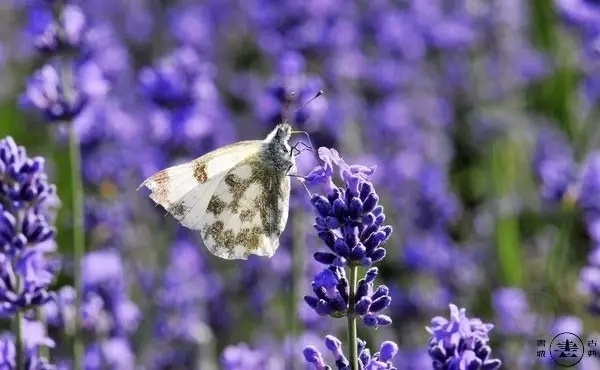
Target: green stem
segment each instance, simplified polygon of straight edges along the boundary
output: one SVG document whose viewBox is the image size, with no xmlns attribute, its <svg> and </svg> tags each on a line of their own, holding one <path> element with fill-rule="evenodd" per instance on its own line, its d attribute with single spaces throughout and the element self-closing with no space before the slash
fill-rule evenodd
<svg viewBox="0 0 600 370">
<path fill-rule="evenodd" d="M 347 316 L 348 330 L 348 345 L 350 361 L 350 370 L 359 370 L 358 363 L 358 355 L 357 351 L 358 349 L 357 342 L 358 344 L 357 331 L 357 320 L 354 312 L 355 300 L 355 295 L 357 287 L 357 280 L 358 266 L 352 265 L 350 266 L 349 297 L 349 311 Z"/>
<path fill-rule="evenodd" d="M 74 323 L 73 369 L 81 369 L 83 364 L 84 347 L 80 329 L 79 316 L 82 305 L 82 295 L 80 290 L 82 285 L 81 278 L 81 262 L 85 253 L 83 221 L 83 189 L 80 168 L 81 164 L 80 151 L 78 140 L 72 121 L 69 125 L 69 150 L 71 162 L 71 181 L 73 197 L 72 207 L 73 227 L 73 249 L 74 271 L 74 285 L 77 290 L 75 301 L 75 308 L 76 316 Z"/>
<path fill-rule="evenodd" d="M 85 250 L 83 190 L 81 171 L 81 158 L 80 147 L 76 131 L 74 126 L 74 122 L 71 120 L 66 122 L 69 134 L 69 152 L 70 162 L 72 199 L 73 253 L 74 268 L 73 275 L 73 284 L 77 292 L 75 299 L 75 317 L 73 325 L 73 369 L 83 369 L 84 345 L 79 317 L 81 310 L 83 299 L 81 289 L 82 285 L 81 274 L 81 263 Z M 68 55 L 64 55 L 61 61 L 60 75 L 62 88 L 65 100 L 69 103 L 74 102 L 74 77 L 72 67 Z M 57 2 L 57 19 L 62 13 L 62 8 L 66 4 L 63 2 Z"/>
<path fill-rule="evenodd" d="M 35 309 L 36 315 L 36 320 L 41 323 L 45 328 L 47 323 L 46 320 L 42 307 L 39 307 Z M 41 357 L 45 358 L 49 358 L 49 348 L 46 346 L 38 346 L 38 355 Z"/>
<path fill-rule="evenodd" d="M 22 327 L 23 313 L 20 309 L 16 313 L 13 323 L 13 331 L 15 336 L 16 362 L 17 370 L 25 370 L 25 357 L 24 344 L 22 332 Z M 16 223 L 17 230 L 21 230 L 24 216 L 24 211 L 17 211 L 16 214 Z M 17 289 L 17 292 L 19 292 L 23 289 L 21 277 L 17 274 L 15 274 L 15 285 Z"/>
<path fill-rule="evenodd" d="M 291 339 L 291 354 L 296 347 L 296 336 L 298 332 L 297 328 L 298 324 L 297 316 L 298 308 L 298 302 L 302 300 L 301 295 L 300 283 L 303 277 L 303 269 L 305 257 L 303 252 L 305 248 L 304 241 L 305 241 L 304 216 L 302 212 L 296 211 L 292 211 L 291 218 L 292 235 L 291 256 L 292 263 L 291 280 L 291 297 L 288 308 L 290 312 L 285 316 L 289 316 L 288 327 L 288 334 Z M 291 370 L 295 369 L 295 365 L 293 358 L 290 358 Z"/>
<path fill-rule="evenodd" d="M 19 310 L 17 312 L 13 322 L 13 330 L 15 337 L 16 361 L 17 370 L 25 370 L 25 354 L 23 349 L 24 347 L 21 324 L 23 317 L 23 313 Z"/>
</svg>

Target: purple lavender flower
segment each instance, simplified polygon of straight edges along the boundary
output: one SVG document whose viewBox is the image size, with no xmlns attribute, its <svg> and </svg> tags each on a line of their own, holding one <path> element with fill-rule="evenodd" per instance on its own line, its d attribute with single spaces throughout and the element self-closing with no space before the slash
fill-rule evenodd
<svg viewBox="0 0 600 370">
<path fill-rule="evenodd" d="M 559 131 L 544 130 L 539 135 L 535 150 L 533 162 L 532 164 L 535 176 L 540 184 L 542 198 L 546 201 L 554 203 L 560 201 L 575 180 L 575 165 L 573 156 L 573 152 L 564 136 Z"/>
<path fill-rule="evenodd" d="M 318 262 L 329 266 L 315 276 L 311 284 L 315 296 L 305 295 L 304 301 L 321 316 L 348 317 L 348 326 L 350 342 L 350 361 L 341 354 L 341 342 L 333 337 L 327 337 L 326 345 L 334 354 L 338 369 L 355 368 L 360 360 L 367 369 L 383 369 L 398 349 L 391 355 L 387 344 L 382 345 L 382 360 L 376 354 L 372 359 L 356 336 L 356 318 L 360 317 L 366 326 L 375 328 L 391 324 L 391 319 L 382 313 L 391 303 L 390 291 L 384 284 L 374 289 L 373 283 L 378 274 L 378 269 L 374 267 L 369 268 L 357 284 L 357 269 L 359 265 L 370 267 L 373 263 L 380 262 L 385 256 L 386 252 L 382 245 L 389 237 L 392 231 L 391 226 L 383 225 L 385 218 L 382 205 L 378 205 L 379 198 L 368 178 L 376 169 L 358 165 L 349 165 L 338 155 L 337 151 L 321 147 L 318 155 L 325 164 L 312 170 L 304 179 L 309 185 L 322 184 L 326 190 L 326 195 L 313 195 L 311 201 L 316 214 L 315 228 L 319 237 L 329 249 L 327 252 L 315 252 L 314 259 Z M 305 352 L 305 358 L 318 369 L 323 367 L 320 354 L 310 347 Z M 339 169 L 341 177 L 345 184 L 344 188 L 336 187 L 332 180 L 334 163 Z M 346 276 L 345 266 L 349 267 L 350 277 Z"/>
<path fill-rule="evenodd" d="M 596 245 L 588 255 L 588 265 L 583 268 L 580 273 L 579 286 L 579 290 L 583 293 L 588 295 L 591 300 L 588 304 L 588 310 L 595 315 L 600 315 L 600 248 Z"/>
<path fill-rule="evenodd" d="M 197 152 L 199 142 L 207 142 L 217 146 L 224 144 L 223 139 L 230 139 L 231 132 L 227 115 L 215 84 L 216 67 L 211 62 L 205 59 L 190 46 L 181 46 L 162 58 L 152 67 L 147 67 L 142 70 L 139 76 L 139 84 L 141 92 L 151 104 L 149 108 L 149 119 L 152 139 L 160 145 L 169 147 L 175 153 L 180 153 L 182 143 Z"/>
<path fill-rule="evenodd" d="M 83 281 L 82 293 L 83 297 L 81 312 L 76 312 L 74 303 L 77 292 L 73 287 L 65 286 L 58 292 L 57 299 L 44 305 L 44 310 L 48 324 L 54 331 L 72 332 L 76 320 L 80 320 L 79 327 L 94 340 L 85 347 L 85 369 L 102 369 L 106 366 L 121 369 L 133 369 L 135 364 L 135 356 L 129 343 L 127 336 L 137 329 L 140 319 L 140 313 L 137 305 L 128 298 L 124 278 L 123 264 L 119 254 L 113 250 L 107 249 L 87 253 L 82 261 Z M 72 369 L 72 364 L 65 358 L 62 365 L 67 369 Z"/>
<path fill-rule="evenodd" d="M 194 367 L 201 352 L 200 347 L 212 338 L 212 333 L 206 322 L 207 317 L 206 307 L 219 297 L 220 290 L 220 282 L 216 276 L 207 271 L 207 267 L 196 245 L 185 238 L 179 238 L 172 247 L 170 255 L 170 262 L 165 272 L 162 287 L 159 288 L 156 300 L 159 310 L 156 327 L 156 337 L 158 350 L 154 352 L 152 361 L 164 369 L 180 366 Z M 214 302 L 217 306 L 222 307 L 221 302 Z"/>
<path fill-rule="evenodd" d="M 534 323 L 527 298 L 524 291 L 518 288 L 501 288 L 494 291 L 493 300 L 494 309 L 498 318 L 498 328 L 500 332 L 506 335 L 517 335 L 530 334 L 534 328 L 532 324 Z"/>
<path fill-rule="evenodd" d="M 557 6 L 564 17 L 570 22 L 580 27 L 595 30 L 600 29 L 599 23 L 600 21 L 600 5 L 595 0 L 556 0 Z"/>
<path fill-rule="evenodd" d="M 578 197 L 577 202 L 582 210 L 590 238 L 595 242 L 600 242 L 600 156 L 600 152 L 591 152 L 584 164 L 580 174 Z"/>
<path fill-rule="evenodd" d="M 39 2 L 30 8 L 28 13 L 29 19 L 29 30 L 33 35 L 35 47 L 42 52 L 51 53 L 55 53 L 66 50 L 80 48 L 85 34 L 86 20 L 82 10 L 77 6 L 71 4 L 67 4 L 59 9 L 58 17 L 56 18 L 50 5 Z"/>
<path fill-rule="evenodd" d="M 87 253 L 82 261 L 84 302 L 100 299 L 102 303 L 100 313 L 87 316 L 84 303 L 84 325 L 100 335 L 121 336 L 132 332 L 136 329 L 140 319 L 139 311 L 136 305 L 128 298 L 125 283 L 123 265 L 120 255 L 115 250 L 106 249 Z"/>
<path fill-rule="evenodd" d="M 142 70 L 140 74 L 140 83 L 143 94 L 153 101 L 157 105 L 165 108 L 186 107 L 194 103 L 194 80 L 201 72 L 199 55 L 190 47 L 181 47 L 159 61 L 154 68 L 147 67 Z"/>
<path fill-rule="evenodd" d="M 365 342 L 359 339 L 358 341 L 359 365 L 360 369 L 369 370 L 395 370 L 392 361 L 398 352 L 398 346 L 394 343 L 390 341 L 386 341 L 381 344 L 380 350 L 371 356 L 369 350 L 366 346 Z M 335 368 L 339 370 L 345 370 L 350 369 L 350 364 L 343 352 L 341 340 L 332 335 L 325 336 L 325 345 L 335 360 Z M 314 370 L 327 370 L 332 368 L 326 364 L 320 351 L 315 346 L 309 345 L 304 348 L 303 353 L 306 362 L 312 365 Z"/>
<path fill-rule="evenodd" d="M 282 54 L 278 61 L 278 77 L 269 83 L 266 94 L 264 94 L 253 104 L 257 109 L 257 115 L 261 121 L 271 127 L 282 121 L 285 118 L 282 109 L 286 109 L 286 103 L 291 92 L 295 94 L 293 98 L 295 102 L 302 103 L 316 94 L 323 87 L 323 81 L 316 76 L 305 72 L 306 66 L 306 60 L 300 53 L 294 52 L 288 52 Z M 301 110 L 294 116 L 294 122 L 298 129 L 306 129 L 309 117 L 316 118 L 314 117 L 323 112 L 324 105 L 324 99 L 312 103 Z"/>
<path fill-rule="evenodd" d="M 86 99 L 79 89 L 74 89 L 75 93 L 71 97 L 67 98 L 62 85 L 60 74 L 57 68 L 50 63 L 34 73 L 28 82 L 26 92 L 22 95 L 20 103 L 25 108 L 32 108 L 41 111 L 50 122 L 70 120 L 79 114 L 85 106 Z"/>
<path fill-rule="evenodd" d="M 439 316 L 432 319 L 430 327 L 426 327 L 427 332 L 432 335 L 429 341 L 429 353 L 433 361 L 433 368 L 437 370 L 446 370 L 458 368 L 490 370 L 499 369 L 502 363 L 497 359 L 490 359 L 491 349 L 488 345 L 489 340 L 488 333 L 493 328 L 493 324 L 485 324 L 480 319 L 466 317 L 465 308 L 459 309 L 455 304 L 450 304 L 450 320 Z"/>
<path fill-rule="evenodd" d="M 229 346 L 224 349 L 221 359 L 222 368 L 225 370 L 260 370 L 269 368 L 269 353 L 261 349 L 256 349 L 250 348 L 246 343 L 241 343 L 234 346 Z"/>
<path fill-rule="evenodd" d="M 40 322 L 27 320 L 22 320 L 21 326 L 24 340 L 25 352 L 25 358 L 24 365 L 26 369 L 45 370 L 53 370 L 57 368 L 50 364 L 47 359 L 38 355 L 39 348 L 44 347 L 53 348 L 55 344 L 53 340 L 46 336 L 44 325 Z M 0 368 L 5 369 L 17 369 L 16 358 L 17 354 L 15 341 L 12 333 L 2 333 L 0 336 Z"/>
<path fill-rule="evenodd" d="M 341 266 L 348 264 L 359 264 L 368 267 L 384 258 L 386 253 L 382 245 L 389 237 L 392 231 L 391 226 L 383 225 L 385 218 L 382 206 L 378 205 L 379 196 L 375 192 L 371 183 L 367 181 L 367 176 L 373 173 L 374 169 L 363 166 L 348 166 L 337 154 L 320 147 L 319 154 L 325 165 L 312 171 L 308 176 L 313 183 L 328 182 L 331 178 L 331 172 L 326 169 L 332 162 L 339 166 L 342 178 L 346 181 L 346 189 L 335 188 L 325 196 L 321 195 L 314 195 L 311 200 L 317 214 L 315 227 L 319 236 L 329 248 L 329 252 L 317 252 L 314 259 L 325 264 L 331 264 L 335 262 Z M 319 178 L 314 175 L 320 173 Z M 337 234 L 333 230 L 340 230 Z"/>
<path fill-rule="evenodd" d="M 120 337 L 110 338 L 88 346 L 85 353 L 85 370 L 100 370 L 108 368 L 112 369 L 133 370 L 135 369 L 135 356 L 128 341 L 124 338 Z"/>
<path fill-rule="evenodd" d="M 0 140 L 0 305 L 0 315 L 11 316 L 18 311 L 43 304 L 53 298 L 49 288 L 59 267 L 56 263 L 46 260 L 45 253 L 55 251 L 55 246 L 53 241 L 54 231 L 48 220 L 50 216 L 48 206 L 57 199 L 54 185 L 49 184 L 44 169 L 44 161 L 41 157 L 29 158 L 24 148 L 17 146 L 11 137 Z"/>
</svg>

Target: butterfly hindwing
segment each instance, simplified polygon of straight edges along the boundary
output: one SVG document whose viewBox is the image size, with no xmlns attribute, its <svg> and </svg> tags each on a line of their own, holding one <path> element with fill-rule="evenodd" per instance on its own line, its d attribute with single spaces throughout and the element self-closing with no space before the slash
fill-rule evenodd
<svg viewBox="0 0 600 370">
<path fill-rule="evenodd" d="M 209 200 L 205 216 L 202 220 L 202 235 L 205 245 L 214 254 L 225 259 L 245 259 L 251 254 L 271 257 L 275 252 L 279 244 L 279 238 L 287 221 L 289 208 L 290 180 L 286 173 L 265 166 L 258 156 L 252 156 L 236 165 L 225 175 Z"/>
</svg>

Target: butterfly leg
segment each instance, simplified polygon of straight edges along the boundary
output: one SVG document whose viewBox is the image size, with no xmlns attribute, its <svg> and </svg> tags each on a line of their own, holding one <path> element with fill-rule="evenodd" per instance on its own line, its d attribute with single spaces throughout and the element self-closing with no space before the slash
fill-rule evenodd
<svg viewBox="0 0 600 370">
<path fill-rule="evenodd" d="M 305 180 L 305 177 L 303 176 L 292 174 L 288 174 L 288 176 L 292 177 L 297 178 L 304 188 L 309 196 L 310 197 L 312 197 L 312 195 L 310 192 L 310 191 L 303 180 Z"/>
</svg>

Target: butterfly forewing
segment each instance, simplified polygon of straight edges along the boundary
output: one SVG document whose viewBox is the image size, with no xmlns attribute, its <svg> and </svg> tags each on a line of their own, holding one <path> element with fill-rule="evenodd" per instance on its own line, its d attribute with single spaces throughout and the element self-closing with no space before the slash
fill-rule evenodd
<svg viewBox="0 0 600 370">
<path fill-rule="evenodd" d="M 244 141 L 218 149 L 194 160 L 183 164 L 167 168 L 156 173 L 144 181 L 140 186 L 147 186 L 151 191 L 150 198 L 156 203 L 160 205 L 180 221 L 190 214 L 192 209 L 196 212 L 204 213 L 210 196 L 225 174 L 235 165 L 249 156 L 255 155 L 259 152 L 262 145 L 262 141 Z M 185 226 L 192 229 L 197 229 L 197 225 L 188 222 Z"/>
</svg>

